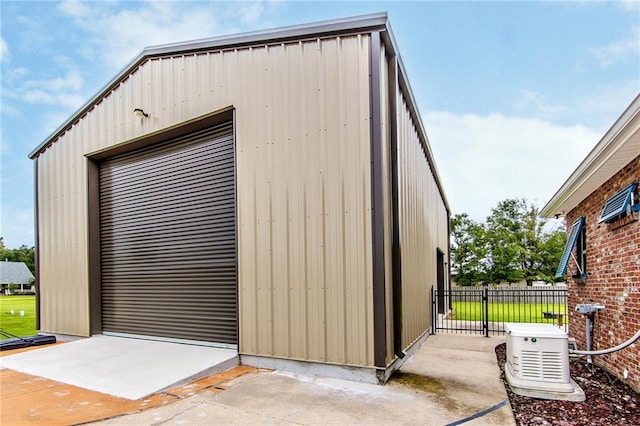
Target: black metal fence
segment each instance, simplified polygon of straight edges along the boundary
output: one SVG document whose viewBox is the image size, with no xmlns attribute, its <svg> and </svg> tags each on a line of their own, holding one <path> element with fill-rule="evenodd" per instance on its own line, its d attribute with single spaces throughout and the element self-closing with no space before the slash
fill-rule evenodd
<svg viewBox="0 0 640 426">
<path fill-rule="evenodd" d="M 468 334 L 481 334 L 485 336 L 505 333 L 505 323 L 511 322 L 530 323 L 544 323 L 553 324 L 568 332 L 568 322 L 567 291 L 566 287 L 511 287 L 507 288 L 470 287 L 447 290 L 436 290 L 432 288 L 432 329 L 434 333 L 442 332 Z"/>
</svg>

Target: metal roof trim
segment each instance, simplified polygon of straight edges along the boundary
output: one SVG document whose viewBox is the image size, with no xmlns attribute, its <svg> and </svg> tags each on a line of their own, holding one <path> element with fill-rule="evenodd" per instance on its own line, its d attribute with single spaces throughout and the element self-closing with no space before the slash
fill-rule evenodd
<svg viewBox="0 0 640 426">
<path fill-rule="evenodd" d="M 640 126 L 640 93 L 626 109 L 591 151 L 545 205 L 542 209 L 539 215 L 548 218 L 556 214 L 557 209 L 582 187 L 587 184 L 590 177 L 605 164 L 607 160 L 619 150 L 625 143 L 628 139 L 619 138 L 620 134 L 635 120 L 639 121 L 638 126 Z M 579 203 L 575 203 L 565 211 L 573 209 Z M 598 186 L 591 188 L 592 193 Z"/>
<path fill-rule="evenodd" d="M 399 48 L 395 38 L 389 21 L 386 22 L 386 36 L 382 38 L 387 39 L 397 59 L 399 72 L 399 85 L 400 89 L 405 95 L 408 101 L 420 138 L 423 142 L 423 147 L 433 175 L 446 208 L 449 214 L 451 214 L 451 209 L 443 187 L 442 181 L 436 165 L 435 161 L 421 116 L 417 107 L 414 94 L 409 81 L 406 69 L 401 56 L 399 52 Z"/>
<path fill-rule="evenodd" d="M 388 22 L 388 16 L 386 12 L 378 13 L 318 22 L 236 34 L 228 36 L 224 36 L 153 46 L 145 48 L 110 81 L 104 86 L 69 118 L 30 153 L 28 158 L 33 159 L 64 133 L 96 105 L 102 98 L 130 75 L 137 67 L 150 58 L 174 54 L 189 53 L 206 50 L 268 44 L 279 41 L 289 41 L 304 37 L 338 35 L 351 32 L 366 32 L 377 29 L 386 30 Z"/>
</svg>

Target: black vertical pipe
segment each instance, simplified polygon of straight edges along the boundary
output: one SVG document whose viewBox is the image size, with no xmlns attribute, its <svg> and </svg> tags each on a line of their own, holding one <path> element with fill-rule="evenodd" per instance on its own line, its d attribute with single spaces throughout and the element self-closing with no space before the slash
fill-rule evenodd
<svg viewBox="0 0 640 426">
<path fill-rule="evenodd" d="M 484 323 L 485 337 L 489 337 L 488 318 L 488 287 L 485 286 L 483 289 L 483 299 L 482 297 L 484 304 Z"/>
</svg>

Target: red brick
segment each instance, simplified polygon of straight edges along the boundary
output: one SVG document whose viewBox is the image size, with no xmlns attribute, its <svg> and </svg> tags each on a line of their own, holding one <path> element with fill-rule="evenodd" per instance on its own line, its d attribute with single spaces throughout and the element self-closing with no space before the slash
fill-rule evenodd
<svg viewBox="0 0 640 426">
<path fill-rule="evenodd" d="M 585 284 L 578 284 L 571 277 L 576 271 L 575 264 L 572 260 L 567 271 L 570 335 L 575 338 L 580 349 L 586 349 L 585 318 L 574 310 L 576 304 L 585 303 L 603 303 L 606 308 L 595 316 L 592 350 L 600 350 L 615 346 L 631 338 L 640 328 L 640 223 L 636 212 L 634 219 L 628 218 L 609 224 L 597 224 L 605 200 L 631 183 L 640 181 L 640 156 L 638 156 L 566 215 L 566 223 L 570 224 L 580 216 L 585 216 L 587 239 L 587 271 L 589 275 Z M 616 353 L 594 357 L 595 362 L 622 380 L 624 368 L 630 372 L 628 382 L 636 391 L 640 391 L 640 340 L 634 345 Z"/>
</svg>

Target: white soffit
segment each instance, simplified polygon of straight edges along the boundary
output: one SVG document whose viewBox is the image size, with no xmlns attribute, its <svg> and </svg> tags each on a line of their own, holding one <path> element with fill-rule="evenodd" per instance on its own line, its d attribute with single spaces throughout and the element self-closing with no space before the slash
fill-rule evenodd
<svg viewBox="0 0 640 426">
<path fill-rule="evenodd" d="M 631 104 L 582 162 L 541 211 L 540 216 L 545 217 L 551 217 L 555 215 L 563 215 L 573 209 L 582 201 L 635 158 L 640 155 L 640 95 L 638 95 Z"/>
</svg>

